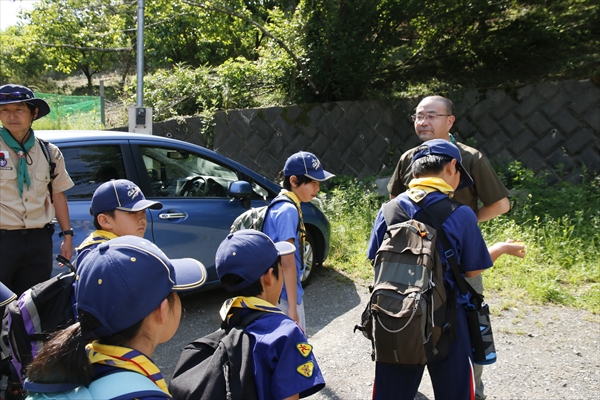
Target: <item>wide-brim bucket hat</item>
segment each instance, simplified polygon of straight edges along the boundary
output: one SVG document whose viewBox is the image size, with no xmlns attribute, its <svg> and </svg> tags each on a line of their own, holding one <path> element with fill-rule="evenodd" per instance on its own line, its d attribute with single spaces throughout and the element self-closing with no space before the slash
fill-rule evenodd
<svg viewBox="0 0 600 400">
<path fill-rule="evenodd" d="M 18 103 L 22 102 L 31 104 L 38 109 L 38 113 L 34 120 L 44 117 L 50 113 L 50 105 L 44 100 L 39 98 L 35 98 L 33 91 L 26 87 L 21 85 L 7 84 L 0 87 L 0 105 Z"/>
</svg>

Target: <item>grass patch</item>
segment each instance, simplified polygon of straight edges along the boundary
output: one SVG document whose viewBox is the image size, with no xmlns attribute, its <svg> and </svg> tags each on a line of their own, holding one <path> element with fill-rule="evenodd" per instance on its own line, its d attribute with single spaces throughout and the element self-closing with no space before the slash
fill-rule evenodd
<svg viewBox="0 0 600 400">
<path fill-rule="evenodd" d="M 512 307 L 522 301 L 532 304 L 558 304 L 600 313 L 600 181 L 600 177 L 584 180 L 580 184 L 574 185 L 562 182 L 549 188 L 542 177 L 536 177 L 515 161 L 501 174 L 508 186 L 519 194 L 511 199 L 513 203 L 510 212 L 480 225 L 484 238 L 489 245 L 509 238 L 522 240 L 527 245 L 527 256 L 523 259 L 505 255 L 499 258 L 493 267 L 484 273 L 486 291 L 498 292 L 504 299 L 504 308 Z M 323 195 L 326 199 L 324 211 L 332 225 L 331 250 L 325 266 L 334 269 L 355 280 L 371 281 L 372 277 L 372 268 L 365 256 L 373 221 L 380 207 L 387 200 L 377 196 L 374 180 L 360 181 L 348 178 L 336 178 Z"/>
<path fill-rule="evenodd" d="M 368 281 L 372 279 L 372 270 L 370 262 L 366 257 L 366 251 L 373 220 L 377 212 L 384 200 L 378 197 L 374 180 L 360 182 L 356 179 L 339 178 L 335 177 L 329 185 L 333 188 L 321 195 L 327 198 L 323 203 L 325 212 L 331 224 L 331 247 L 328 259 L 325 264 L 325 268 L 332 268 L 354 280 Z"/>
</svg>

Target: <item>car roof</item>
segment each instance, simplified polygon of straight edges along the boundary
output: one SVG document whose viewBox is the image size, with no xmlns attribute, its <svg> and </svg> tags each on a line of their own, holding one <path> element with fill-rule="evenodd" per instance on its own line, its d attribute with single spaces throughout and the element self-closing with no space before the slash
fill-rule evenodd
<svg viewBox="0 0 600 400">
<path fill-rule="evenodd" d="M 117 131 L 89 130 L 35 130 L 35 135 L 51 142 L 54 140 L 57 141 L 62 141 L 75 138 L 79 139 L 83 138 L 106 139 L 113 139 L 117 138 L 122 139 L 139 139 L 145 136 L 155 139 L 163 139 L 167 141 L 173 141 L 177 142 L 177 140 L 146 134 Z"/>
</svg>

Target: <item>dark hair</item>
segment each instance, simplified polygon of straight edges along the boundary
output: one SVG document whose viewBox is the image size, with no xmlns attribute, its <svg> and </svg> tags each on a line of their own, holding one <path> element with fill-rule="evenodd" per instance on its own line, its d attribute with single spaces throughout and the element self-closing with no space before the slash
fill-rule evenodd
<svg viewBox="0 0 600 400">
<path fill-rule="evenodd" d="M 453 160 L 449 156 L 435 155 L 426 155 L 414 161 L 412 165 L 412 173 L 414 177 L 418 178 L 424 175 L 428 176 L 433 175 L 439 175 L 447 164 Z"/>
<path fill-rule="evenodd" d="M 104 214 L 114 219 L 115 211 L 117 211 L 113 209 L 113 210 L 104 211 L 100 213 L 99 213 L 95 216 L 94 217 L 93 224 L 96 230 L 101 230 L 103 229 L 101 225 L 99 223 L 97 217 L 98 219 L 98 215 L 103 214 Z"/>
<path fill-rule="evenodd" d="M 237 291 L 238 294 L 242 296 L 255 296 L 259 295 L 263 293 L 264 289 L 261 282 L 259 277 L 259 279 L 252 283 L 244 289 Z M 244 280 L 238 274 L 229 273 L 220 278 L 220 281 L 223 287 L 226 289 L 239 283 Z M 273 268 L 273 273 L 275 278 L 279 279 L 279 265 L 281 261 L 281 257 L 279 256 L 273 265 L 266 269 L 265 274 L 269 268 Z"/>
<path fill-rule="evenodd" d="M 92 382 L 93 368 L 90 363 L 85 348 L 88 343 L 95 339 L 103 344 L 121 346 L 127 343 L 139 334 L 145 319 L 140 320 L 131 326 L 113 335 L 98 337 L 91 332 L 102 324 L 94 315 L 82 310 L 78 310 L 79 322 L 55 333 L 47 343 L 32 363 L 27 371 L 27 376 L 30 381 L 40 383 L 70 383 L 87 386 Z M 172 292 L 167 298 L 171 307 L 173 307 L 177 294 Z"/>
<path fill-rule="evenodd" d="M 78 322 L 56 333 L 45 345 L 43 349 L 34 360 L 28 369 L 26 374 L 29 380 L 33 382 L 44 383 L 71 383 L 89 386 L 92 380 L 92 368 L 89 362 L 85 348 L 88 342 L 87 338 L 88 334 L 79 322 Z"/>
<path fill-rule="evenodd" d="M 32 115 L 32 117 L 35 113 L 35 111 L 37 108 L 36 106 L 30 103 L 25 102 L 26 105 L 29 109 Z"/>
<path fill-rule="evenodd" d="M 280 174 L 280 178 L 283 178 L 282 185 L 286 190 L 290 191 L 292 190 L 292 186 L 290 180 L 290 176 L 283 176 L 283 171 L 281 171 Z M 308 183 L 313 181 L 314 180 L 304 175 L 295 175 L 297 179 L 298 186 L 302 185 L 303 184 Z"/>
</svg>

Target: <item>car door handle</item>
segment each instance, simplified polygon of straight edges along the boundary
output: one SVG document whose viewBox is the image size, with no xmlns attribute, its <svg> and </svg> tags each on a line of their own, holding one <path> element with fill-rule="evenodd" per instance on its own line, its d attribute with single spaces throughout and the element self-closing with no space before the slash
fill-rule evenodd
<svg viewBox="0 0 600 400">
<path fill-rule="evenodd" d="M 173 213 L 163 213 L 159 214 L 159 219 L 165 220 L 168 219 L 178 219 L 185 218 L 186 216 L 186 214 L 182 212 L 175 212 Z"/>
</svg>

